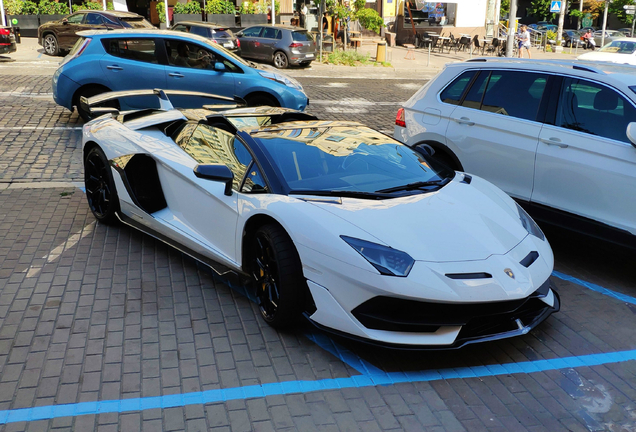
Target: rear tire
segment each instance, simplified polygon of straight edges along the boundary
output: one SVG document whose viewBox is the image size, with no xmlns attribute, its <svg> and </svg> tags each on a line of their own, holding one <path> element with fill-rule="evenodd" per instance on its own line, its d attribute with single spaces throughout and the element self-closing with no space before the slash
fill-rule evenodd
<svg viewBox="0 0 636 432">
<path fill-rule="evenodd" d="M 90 210 L 98 221 L 105 224 L 110 225 L 117 223 L 118 219 L 116 215 L 119 209 L 119 204 L 118 197 L 110 166 L 107 159 L 100 147 L 95 147 L 89 151 L 84 160 L 84 173 L 86 194 Z"/>
<path fill-rule="evenodd" d="M 78 90 L 74 96 L 74 102 L 73 102 L 77 109 L 79 115 L 86 123 L 95 117 L 88 112 L 82 109 L 80 102 L 80 98 L 83 96 L 89 98 L 96 95 L 111 91 L 107 88 L 99 85 L 92 85 Z M 98 105 L 101 106 L 119 108 L 119 105 L 117 101 L 110 101 L 103 104 Z"/>
<path fill-rule="evenodd" d="M 284 52 L 280 51 L 279 51 L 274 54 L 273 63 L 274 61 L 274 66 L 279 69 L 284 69 L 288 67 L 289 66 L 289 62 L 287 56 Z"/>
<path fill-rule="evenodd" d="M 44 38 L 43 43 L 43 47 L 46 54 L 52 56 L 56 56 L 60 53 L 58 41 L 55 35 L 48 33 Z"/>
<path fill-rule="evenodd" d="M 302 270 L 300 258 L 292 240 L 283 228 L 275 224 L 269 224 L 261 227 L 256 231 L 252 241 L 252 253 L 250 267 L 257 300 L 261 314 L 266 323 L 273 327 L 280 328 L 288 327 L 300 317 L 304 303 L 304 295 L 307 289 L 307 285 Z"/>
</svg>

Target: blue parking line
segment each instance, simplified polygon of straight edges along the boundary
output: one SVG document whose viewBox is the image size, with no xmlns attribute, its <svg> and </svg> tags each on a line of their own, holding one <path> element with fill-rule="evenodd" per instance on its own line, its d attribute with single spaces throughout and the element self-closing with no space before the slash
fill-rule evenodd
<svg viewBox="0 0 636 432">
<path fill-rule="evenodd" d="M 594 284 L 563 273 L 557 271 L 553 271 L 552 275 L 560 279 L 574 283 L 594 291 L 630 304 L 636 305 L 636 298 L 631 296 L 610 290 L 599 285 Z"/>
<path fill-rule="evenodd" d="M 425 382 L 447 379 L 480 377 L 539 372 L 568 368 L 585 367 L 636 360 L 636 349 L 611 353 L 594 354 L 507 364 L 442 369 L 410 372 L 396 372 L 355 376 L 347 378 L 327 379 L 312 381 L 292 381 L 189 393 L 164 396 L 88 402 L 0 411 L 0 424 L 51 419 L 61 417 L 110 413 L 119 413 L 160 408 L 166 408 L 259 398 L 274 395 L 282 395 L 349 388 L 355 388 L 402 383 Z"/>
</svg>

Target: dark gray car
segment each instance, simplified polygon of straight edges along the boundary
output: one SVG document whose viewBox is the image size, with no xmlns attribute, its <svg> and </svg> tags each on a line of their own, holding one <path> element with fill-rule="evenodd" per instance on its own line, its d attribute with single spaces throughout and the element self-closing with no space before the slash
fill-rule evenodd
<svg viewBox="0 0 636 432">
<path fill-rule="evenodd" d="M 286 68 L 290 65 L 308 66 L 315 58 L 316 52 L 316 44 L 311 34 L 304 29 L 290 26 L 258 25 L 244 29 L 237 34 L 241 48 L 241 57 L 271 62 L 278 68 Z"/>
<path fill-rule="evenodd" d="M 172 26 L 170 30 L 185 32 L 187 32 L 201 36 L 224 47 L 224 48 L 237 54 L 240 48 L 237 39 L 230 29 L 206 22 L 182 21 Z"/>
</svg>

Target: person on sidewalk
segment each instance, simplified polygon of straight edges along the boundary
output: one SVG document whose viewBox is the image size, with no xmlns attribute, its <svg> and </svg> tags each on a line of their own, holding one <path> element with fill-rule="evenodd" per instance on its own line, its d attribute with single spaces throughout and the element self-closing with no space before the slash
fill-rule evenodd
<svg viewBox="0 0 636 432">
<path fill-rule="evenodd" d="M 520 30 L 518 36 L 519 41 L 518 44 L 518 57 L 523 59 L 523 49 L 525 48 L 527 52 L 529 58 L 531 58 L 531 54 L 530 49 L 531 46 L 530 35 L 526 25 L 521 25 Z"/>
</svg>

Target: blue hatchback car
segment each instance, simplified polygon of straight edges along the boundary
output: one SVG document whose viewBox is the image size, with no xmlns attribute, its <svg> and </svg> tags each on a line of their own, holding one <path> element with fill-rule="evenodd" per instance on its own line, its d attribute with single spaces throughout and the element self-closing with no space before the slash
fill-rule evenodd
<svg viewBox="0 0 636 432">
<path fill-rule="evenodd" d="M 82 109 L 79 102 L 81 96 L 91 97 L 102 92 L 154 88 L 196 91 L 243 98 L 250 106 L 269 105 L 304 110 L 309 102 L 299 82 L 271 68 L 248 62 L 204 38 L 183 32 L 149 30 L 115 30 L 111 31 L 86 31 L 78 33 L 79 39 L 53 76 L 52 86 L 55 103 L 72 110 L 75 105 L 84 121 L 90 119 L 90 114 Z M 210 100 L 174 97 L 173 105 L 185 108 L 199 107 Z M 121 110 L 147 107 L 148 100 L 139 99 L 121 101 Z"/>
</svg>

